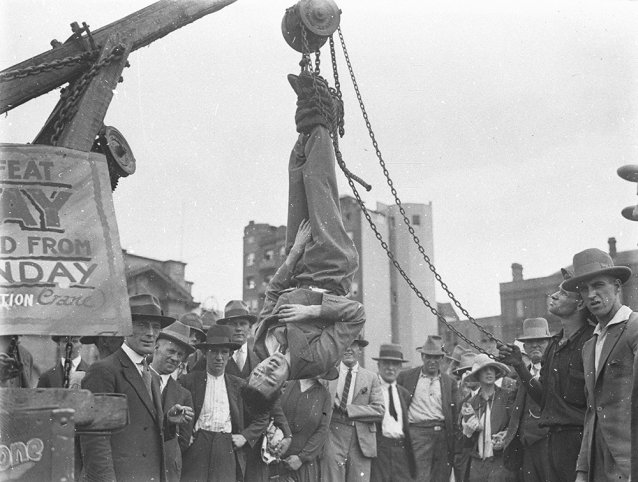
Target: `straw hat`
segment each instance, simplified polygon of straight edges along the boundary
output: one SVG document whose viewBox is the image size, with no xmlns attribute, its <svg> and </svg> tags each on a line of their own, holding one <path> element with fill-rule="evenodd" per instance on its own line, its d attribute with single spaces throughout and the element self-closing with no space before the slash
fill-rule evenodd
<svg viewBox="0 0 638 482">
<path fill-rule="evenodd" d="M 608 275 L 618 279 L 624 284 L 631 276 L 632 272 L 630 268 L 623 266 L 615 266 L 610 255 L 598 249 L 592 248 L 575 254 L 573 258 L 574 276 L 564 282 L 564 289 L 568 291 L 573 291 L 577 288 L 579 284 L 596 276 L 603 275 Z"/>
<path fill-rule="evenodd" d="M 472 366 L 471 372 L 466 376 L 465 380 L 470 381 L 479 382 L 477 375 L 483 368 L 492 367 L 496 369 L 496 379 L 501 378 L 509 373 L 509 368 L 504 364 L 493 360 L 486 354 L 481 353 L 475 356 Z"/>
<path fill-rule="evenodd" d="M 552 337 L 549 331 L 547 319 L 538 317 L 540 318 L 528 318 L 523 321 L 523 334 L 516 339 L 522 341 L 536 339 L 547 339 Z"/>
<path fill-rule="evenodd" d="M 178 321 L 175 322 L 162 330 L 158 336 L 158 339 L 165 339 L 176 343 L 186 350 L 187 354 L 192 354 L 195 350 L 195 348 L 189 344 L 190 327 Z"/>
<path fill-rule="evenodd" d="M 409 361 L 403 358 L 402 347 L 400 344 L 393 344 L 389 343 L 387 344 L 381 344 L 379 351 L 379 357 L 372 357 L 372 359 L 377 361 L 381 360 L 394 361 L 405 363 Z"/>
<path fill-rule="evenodd" d="M 423 354 L 428 355 L 436 355 L 445 356 L 446 354 L 443 350 L 443 345 L 441 336 L 436 335 L 431 335 L 427 337 L 426 341 L 422 347 L 417 348 L 417 351 Z"/>
</svg>

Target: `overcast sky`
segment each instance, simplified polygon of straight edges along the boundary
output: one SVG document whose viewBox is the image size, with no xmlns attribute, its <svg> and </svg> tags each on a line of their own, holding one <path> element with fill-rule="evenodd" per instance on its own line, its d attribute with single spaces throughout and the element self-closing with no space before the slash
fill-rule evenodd
<svg viewBox="0 0 638 482">
<path fill-rule="evenodd" d="M 510 263 L 522 263 L 525 277 L 545 276 L 570 263 L 573 253 L 592 246 L 606 249 L 608 237 L 615 236 L 620 250 L 635 249 L 638 224 L 622 219 L 621 208 L 637 202 L 635 186 L 618 177 L 615 170 L 623 164 L 638 164 L 638 2 L 452 2 L 341 0 L 343 33 L 377 139 L 402 201 L 434 204 L 434 262 L 447 283 L 474 317 L 500 314 L 499 283 L 511 280 Z M 242 229 L 250 220 L 277 225 L 286 223 L 287 157 L 296 137 L 294 127 L 295 98 L 285 75 L 298 72 L 299 54 L 286 45 L 280 31 L 281 18 L 293 0 L 240 0 L 222 10 L 203 18 L 134 53 L 106 116 L 106 124 L 117 127 L 130 143 L 137 161 L 137 173 L 121 182 L 114 195 L 122 248 L 143 256 L 184 261 L 198 302 L 214 296 L 219 306 L 242 295 Z M 49 49 L 50 39 L 68 39 L 71 21 L 87 22 L 94 30 L 151 3 L 130 1 L 2 0 L 0 70 Z M 338 49 L 340 75 L 346 106 L 346 135 L 341 145 L 347 165 L 375 187 L 363 197 L 369 205 L 393 202 L 380 171 L 348 79 L 343 57 Z M 60 96 L 56 90 L 9 112 L 0 119 L 2 142 L 31 143 Z M 322 71 L 330 80 L 329 50 L 324 46 Z M 340 178 L 341 194 L 349 194 L 347 183 Z"/>
</svg>

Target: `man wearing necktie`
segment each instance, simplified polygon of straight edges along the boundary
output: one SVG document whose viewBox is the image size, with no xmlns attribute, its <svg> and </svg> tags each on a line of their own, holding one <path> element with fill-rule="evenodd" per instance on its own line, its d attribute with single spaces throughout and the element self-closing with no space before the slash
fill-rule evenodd
<svg viewBox="0 0 638 482">
<path fill-rule="evenodd" d="M 523 482 L 544 482 L 548 480 L 549 466 L 547 448 L 548 430 L 547 426 L 540 426 L 541 409 L 538 403 L 529 395 L 526 384 L 521 383 L 518 387 L 504 444 L 504 459 L 505 467 L 520 474 Z M 523 343 L 523 347 L 531 362 L 527 368 L 534 379 L 539 380 L 542 359 L 551 339 L 547 320 L 543 318 L 530 318 L 523 321 L 523 333 L 517 340 Z"/>
<path fill-rule="evenodd" d="M 415 461 L 409 435 L 408 412 L 409 393 L 405 388 L 398 385 L 396 379 L 403 363 L 408 362 L 403 357 L 401 344 L 382 344 L 380 347 L 379 356 L 372 359 L 377 361 L 380 380 L 386 409 L 381 423 L 377 423 L 377 457 L 372 461 L 371 482 L 402 482 L 414 480 L 416 473 Z"/>
<path fill-rule="evenodd" d="M 167 482 L 179 482 L 181 477 L 182 461 L 182 454 L 189 446 L 192 433 L 194 412 L 191 393 L 176 382 L 171 375 L 181 364 L 196 349 L 189 344 L 190 327 L 177 321 L 160 332 L 155 348 L 151 369 L 159 375 L 163 410 L 165 415 L 184 414 L 184 423 L 175 426 L 165 421 L 164 427 L 165 437 L 164 449 L 167 467 Z"/>
<path fill-rule="evenodd" d="M 322 480 L 332 482 L 370 481 L 371 461 L 377 454 L 376 423 L 382 421 L 385 410 L 383 401 L 384 397 L 377 375 L 359 365 L 358 361 L 362 353 L 362 348 L 369 344 L 360 335 L 345 351 L 339 367 L 339 378 L 328 383 L 328 388 L 334 406 L 330 424 L 330 428 L 321 463 Z"/>
<path fill-rule="evenodd" d="M 234 329 L 232 341 L 240 345 L 229 360 L 225 372 L 243 379 L 247 379 L 253 368 L 255 368 L 259 362 L 258 358 L 253 352 L 253 339 L 249 337 L 252 328 L 257 319 L 255 315 L 251 314 L 247 305 L 243 300 L 231 300 L 226 305 L 224 311 L 224 317 L 216 321 L 217 325 L 226 325 Z"/>
<path fill-rule="evenodd" d="M 159 381 L 159 376 L 150 372 L 146 357 L 153 352 L 160 330 L 174 322 L 173 318 L 164 316 L 157 298 L 148 294 L 130 296 L 129 302 L 132 315 L 132 333 L 125 337 L 124 343 L 116 352 L 90 366 L 81 387 L 95 393 L 114 393 L 123 394 L 127 397 L 129 413 L 129 423 L 124 429 L 109 436 L 97 435 L 81 435 L 84 479 L 89 481 L 118 480 L 127 481 L 131 480 L 166 481 L 164 450 L 164 413 L 162 409 Z M 183 414 L 173 414 L 167 418 L 171 424 L 183 422 Z"/>
<path fill-rule="evenodd" d="M 63 336 L 52 336 L 51 338 L 58 346 L 58 352 L 60 356 L 59 363 L 41 375 L 38 382 L 37 388 L 64 388 L 64 383 L 67 337 Z M 78 384 L 87 369 L 89 365 L 83 361 L 80 355 L 81 344 L 79 336 L 72 336 L 68 338 L 72 345 L 72 349 L 70 358 L 71 362 L 71 368 L 70 375 L 76 380 Z"/>
</svg>

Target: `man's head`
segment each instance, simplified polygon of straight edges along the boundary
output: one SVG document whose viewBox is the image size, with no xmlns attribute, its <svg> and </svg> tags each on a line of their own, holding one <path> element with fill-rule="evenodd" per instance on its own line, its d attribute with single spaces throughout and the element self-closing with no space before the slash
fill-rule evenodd
<svg viewBox="0 0 638 482">
<path fill-rule="evenodd" d="M 521 336 L 517 338 L 518 341 L 523 343 L 524 350 L 532 363 L 539 363 L 549 343 L 551 336 L 548 323 L 545 318 L 528 318 L 523 321 L 523 332 Z"/>
<path fill-rule="evenodd" d="M 609 322 L 621 306 L 620 298 L 621 286 L 631 277 L 632 271 L 626 266 L 615 266 L 610 255 L 598 249 L 587 249 L 573 256 L 574 276 L 564 282 L 564 289 L 579 292 L 586 306 L 599 322 Z"/>
<path fill-rule="evenodd" d="M 227 364 L 230 357 L 231 351 L 228 347 L 217 346 L 208 348 L 205 350 L 207 363 L 206 364 L 208 373 L 216 377 L 223 375 Z"/>
<path fill-rule="evenodd" d="M 429 376 L 436 376 L 440 371 L 440 365 L 445 354 L 443 350 L 443 346 L 441 337 L 437 335 L 429 335 L 427 338 L 423 346 L 417 349 L 421 354 L 422 364 L 423 362 L 422 372 Z"/>
<path fill-rule="evenodd" d="M 206 333 L 204 329 L 202 319 L 195 313 L 186 313 L 180 317 L 179 321 L 185 325 L 189 326 L 190 330 L 189 335 L 189 343 L 194 346 L 199 343 L 203 343 L 206 338 Z"/>
<path fill-rule="evenodd" d="M 226 304 L 224 312 L 224 317 L 217 321 L 217 325 L 224 325 L 232 327 L 234 329 L 233 338 L 233 342 L 238 343 L 242 345 L 246 343 L 251 330 L 252 326 L 256 321 L 256 316 L 251 314 L 246 303 L 241 300 L 231 300 Z"/>
<path fill-rule="evenodd" d="M 213 325 L 208 330 L 205 343 L 198 344 L 196 347 L 206 354 L 207 366 L 207 372 L 214 376 L 220 376 L 224 374 L 227 363 L 233 351 L 239 348 L 239 344 L 232 341 L 233 330 L 230 327 L 221 325 Z"/>
<path fill-rule="evenodd" d="M 174 323 L 162 330 L 158 337 L 155 349 L 152 365 L 155 370 L 160 374 L 170 374 L 182 363 L 188 354 L 194 352 L 194 348 L 189 343 L 190 327 L 176 320 Z"/>
<path fill-rule="evenodd" d="M 175 322 L 174 318 L 164 316 L 158 299 L 150 294 L 133 295 L 129 299 L 129 304 L 132 316 L 132 334 L 124 338 L 126 343 L 132 350 L 141 355 L 145 355 L 153 353 L 160 330 Z"/>
<path fill-rule="evenodd" d="M 584 303 L 579 293 L 565 290 L 564 287 L 564 283 L 561 284 L 556 292 L 549 296 L 548 308 L 548 312 L 560 318 L 567 318 L 572 316 L 584 307 Z"/>
<path fill-rule="evenodd" d="M 355 366 L 358 362 L 363 352 L 363 348 L 370 343 L 361 336 L 358 336 L 344 352 L 341 360 L 345 366 L 351 368 Z"/>
<path fill-rule="evenodd" d="M 381 344 L 378 357 L 373 357 L 372 359 L 377 361 L 379 375 L 386 383 L 390 384 L 395 381 L 401 369 L 402 365 L 408 361 L 403 358 L 402 346 L 398 344 Z"/>
<path fill-rule="evenodd" d="M 67 340 L 71 343 L 72 349 L 70 359 L 74 359 L 79 356 L 82 344 L 80 340 L 82 338 L 79 336 L 52 336 L 52 340 L 58 345 L 58 353 L 61 358 L 66 358 L 66 352 Z"/>
<path fill-rule="evenodd" d="M 261 362 L 254 368 L 249 377 L 246 384 L 242 389 L 242 397 L 246 405 L 251 412 L 257 414 L 268 412 L 279 396 L 281 388 L 290 375 L 290 368 L 288 362 L 283 354 L 276 352 Z"/>
</svg>

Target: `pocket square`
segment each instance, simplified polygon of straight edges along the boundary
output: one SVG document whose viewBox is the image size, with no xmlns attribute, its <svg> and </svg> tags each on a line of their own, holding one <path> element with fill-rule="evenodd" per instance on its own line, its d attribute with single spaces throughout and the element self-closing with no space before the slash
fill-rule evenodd
<svg viewBox="0 0 638 482">
<path fill-rule="evenodd" d="M 363 394 L 367 393 L 368 389 L 368 387 L 363 387 L 360 391 L 359 393 L 363 395 Z"/>
</svg>

